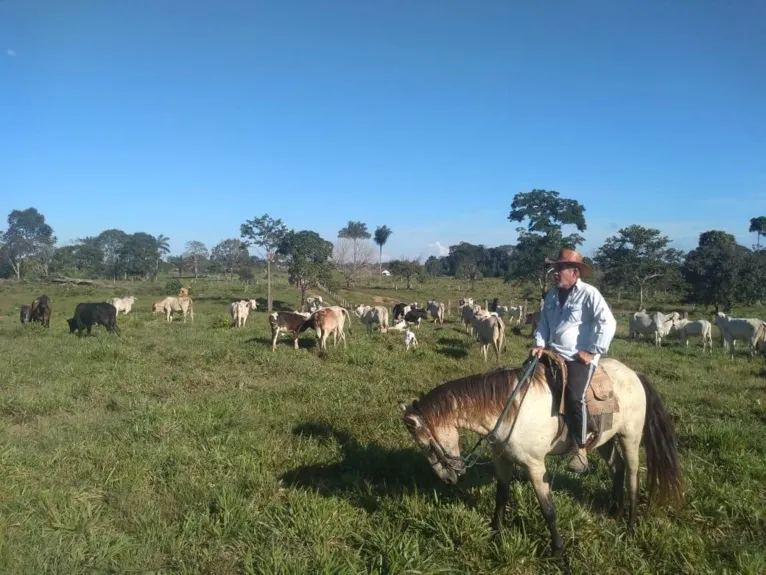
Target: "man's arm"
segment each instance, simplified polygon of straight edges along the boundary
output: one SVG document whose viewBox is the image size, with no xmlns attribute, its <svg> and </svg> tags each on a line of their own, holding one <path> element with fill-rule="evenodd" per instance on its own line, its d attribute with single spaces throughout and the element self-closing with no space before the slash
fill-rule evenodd
<svg viewBox="0 0 766 575">
<path fill-rule="evenodd" d="M 603 296 L 595 290 L 592 294 L 591 302 L 593 314 L 593 331 L 591 337 L 585 350 L 593 354 L 602 354 L 606 353 L 615 334 L 616 330 L 616 321 Z"/>
<path fill-rule="evenodd" d="M 545 313 L 545 303 L 543 303 L 543 307 L 540 311 L 539 319 L 534 334 L 535 347 L 540 347 L 545 348 L 550 336 L 550 328 L 547 317 Z"/>
</svg>

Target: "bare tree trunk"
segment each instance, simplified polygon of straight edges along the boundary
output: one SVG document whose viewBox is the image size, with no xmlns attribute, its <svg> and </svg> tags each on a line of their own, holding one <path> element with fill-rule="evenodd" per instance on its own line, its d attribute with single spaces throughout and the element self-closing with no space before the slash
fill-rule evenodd
<svg viewBox="0 0 766 575">
<path fill-rule="evenodd" d="M 267 258 L 267 309 L 268 313 L 272 313 L 272 288 L 271 267 L 271 263 L 270 258 Z"/>
<path fill-rule="evenodd" d="M 644 295 L 643 282 L 640 287 L 640 293 L 639 310 L 644 309 L 643 301 L 644 297 Z"/>
</svg>

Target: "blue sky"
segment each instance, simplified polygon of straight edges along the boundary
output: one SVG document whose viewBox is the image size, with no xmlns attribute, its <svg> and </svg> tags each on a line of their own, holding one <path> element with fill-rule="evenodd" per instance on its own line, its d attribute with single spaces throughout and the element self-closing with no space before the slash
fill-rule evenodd
<svg viewBox="0 0 766 575">
<path fill-rule="evenodd" d="M 192 238 L 211 245 L 238 234 L 242 221 L 267 212 L 297 229 L 314 229 L 330 240 L 350 218 L 393 228 L 386 255 L 429 255 L 459 240 L 495 245 L 515 242 L 515 225 L 506 220 L 514 194 L 536 188 L 556 190 L 585 204 L 588 227 L 584 251 L 588 254 L 619 227 L 635 223 L 661 228 L 683 249 L 693 248 L 700 231 L 723 228 L 749 246 L 755 239 L 747 231 L 749 219 L 766 212 L 766 2 L 695 0 L 621 2 L 598 0 L 533 2 L 426 0 L 245 1 L 209 2 L 2 0 L 0 14 L 0 214 L 33 205 L 42 211 L 62 242 L 110 228 L 169 235 L 174 253 Z"/>
</svg>

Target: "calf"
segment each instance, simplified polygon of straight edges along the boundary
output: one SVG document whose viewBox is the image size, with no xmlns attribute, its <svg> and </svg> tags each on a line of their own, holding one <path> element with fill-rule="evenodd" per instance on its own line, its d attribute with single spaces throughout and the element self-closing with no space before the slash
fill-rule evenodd
<svg viewBox="0 0 766 575">
<path fill-rule="evenodd" d="M 76 307 L 73 318 L 67 320 L 71 334 L 77 331 L 77 336 L 81 338 L 83 329 L 87 329 L 87 336 L 91 336 L 91 330 L 93 325 L 102 325 L 111 333 L 120 335 L 116 322 L 117 309 L 112 304 L 106 303 L 99 302 L 95 303 L 79 303 Z"/>
<path fill-rule="evenodd" d="M 20 309 L 20 321 L 22 325 L 26 323 L 31 322 L 32 317 L 32 313 L 31 306 L 27 305 L 22 305 Z"/>
<path fill-rule="evenodd" d="M 405 314 L 404 319 L 407 323 L 411 324 L 415 324 L 417 328 L 419 328 L 423 320 L 427 320 L 428 314 L 425 310 L 419 309 L 412 309 Z"/>
<path fill-rule="evenodd" d="M 440 325 L 444 323 L 445 309 L 445 305 L 434 300 L 429 300 L 426 308 L 429 313 L 434 320 L 434 324 L 438 321 Z"/>
<path fill-rule="evenodd" d="M 186 322 L 187 313 L 190 313 L 191 321 L 194 322 L 193 300 L 188 297 L 174 297 L 170 296 L 152 305 L 152 309 L 153 313 L 165 313 L 166 317 L 166 321 L 172 321 L 172 312 L 181 312 L 183 315 L 183 321 Z"/>
<path fill-rule="evenodd" d="M 388 331 L 388 309 L 382 306 L 376 306 L 374 307 L 362 305 L 358 305 L 354 310 L 354 312 L 367 327 L 369 333 L 372 333 L 372 326 L 376 323 L 380 325 L 380 329 L 383 334 Z"/>
<path fill-rule="evenodd" d="M 123 315 L 127 315 L 131 311 L 133 303 L 138 299 L 134 296 L 120 298 L 116 297 L 111 298 L 106 302 L 115 306 L 118 314 L 122 310 Z"/>
<path fill-rule="evenodd" d="M 697 335 L 701 336 L 703 347 L 703 353 L 709 347 L 712 354 L 712 327 L 710 322 L 706 320 L 689 321 L 686 317 L 677 321 L 675 326 L 679 335 L 685 342 L 687 348 L 689 344 L 688 339 L 690 335 Z"/>
<path fill-rule="evenodd" d="M 298 350 L 298 338 L 302 327 L 312 314 L 307 314 L 285 311 L 275 312 L 269 315 L 269 323 L 271 327 L 272 337 L 272 351 L 276 351 L 276 342 L 280 333 L 285 332 L 294 334 L 294 348 Z"/>
<path fill-rule="evenodd" d="M 256 300 L 252 299 L 250 300 L 241 300 L 237 302 L 233 302 L 230 307 L 230 311 L 233 322 L 232 327 L 244 327 L 250 311 L 257 309 L 257 304 Z"/>
<path fill-rule="evenodd" d="M 502 319 L 498 316 L 494 315 L 490 315 L 485 317 L 480 317 L 476 316 L 472 319 L 472 323 L 477 335 L 478 340 L 481 345 L 482 354 L 485 362 L 487 361 L 487 354 L 489 345 L 492 345 L 496 353 L 496 359 L 499 361 L 500 352 L 505 342 L 505 326 Z"/>
<path fill-rule="evenodd" d="M 408 329 L 404 333 L 404 341 L 407 352 L 411 347 L 416 348 L 418 344 L 417 338 L 413 332 Z"/>
<path fill-rule="evenodd" d="M 41 295 L 32 302 L 31 309 L 31 321 L 36 321 L 40 323 L 45 327 L 49 327 L 52 309 L 51 308 L 51 302 L 47 295 Z"/>
</svg>

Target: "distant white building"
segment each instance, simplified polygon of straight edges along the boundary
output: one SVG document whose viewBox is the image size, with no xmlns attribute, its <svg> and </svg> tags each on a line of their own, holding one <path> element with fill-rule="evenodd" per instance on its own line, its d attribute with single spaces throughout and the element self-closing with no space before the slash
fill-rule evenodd
<svg viewBox="0 0 766 575">
<path fill-rule="evenodd" d="M 391 272 L 388 270 L 382 270 L 381 275 L 386 276 L 391 276 Z"/>
</svg>

